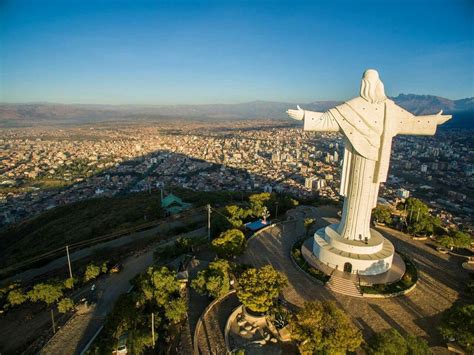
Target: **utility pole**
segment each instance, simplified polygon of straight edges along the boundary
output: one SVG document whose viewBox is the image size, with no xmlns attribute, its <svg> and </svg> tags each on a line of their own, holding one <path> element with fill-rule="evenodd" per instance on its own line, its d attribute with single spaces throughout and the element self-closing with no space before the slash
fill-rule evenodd
<svg viewBox="0 0 474 355">
<path fill-rule="evenodd" d="M 51 312 L 52 321 L 52 325 L 53 335 L 55 332 L 55 327 L 54 312 L 52 307 Z"/>
<path fill-rule="evenodd" d="M 278 217 L 278 202 L 275 202 L 275 210 L 276 208 L 275 215 L 275 221 Z"/>
<path fill-rule="evenodd" d="M 70 278 L 73 279 L 73 277 L 70 258 L 68 247 L 67 245 L 66 248 L 67 255 L 69 270 Z"/>
<path fill-rule="evenodd" d="M 210 241 L 211 237 L 210 238 L 211 224 L 211 205 L 209 204 L 207 204 L 208 218 L 208 222 L 207 226 L 208 232 L 208 241 Z"/>
<path fill-rule="evenodd" d="M 419 221 L 420 208 L 418 208 L 417 215 L 417 224 Z"/>
<path fill-rule="evenodd" d="M 154 326 L 154 313 L 151 314 L 152 331 L 152 343 L 154 349 L 155 346 L 155 341 Z"/>
</svg>

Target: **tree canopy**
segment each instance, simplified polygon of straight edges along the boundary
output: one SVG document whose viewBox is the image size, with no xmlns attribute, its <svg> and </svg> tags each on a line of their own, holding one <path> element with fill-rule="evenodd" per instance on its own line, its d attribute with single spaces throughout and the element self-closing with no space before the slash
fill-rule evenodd
<svg viewBox="0 0 474 355">
<path fill-rule="evenodd" d="M 235 256 L 240 255 L 244 252 L 246 244 L 245 236 L 241 230 L 235 229 L 230 229 L 220 234 L 218 238 L 212 240 L 212 247 L 220 257 L 229 258 Z"/>
<path fill-rule="evenodd" d="M 447 340 L 453 338 L 471 354 L 474 350 L 474 304 L 469 304 L 467 305 L 455 305 L 445 312 L 442 318 L 439 329 L 443 337 Z"/>
<path fill-rule="evenodd" d="M 191 286 L 198 292 L 202 294 L 207 294 L 215 299 L 223 296 L 229 292 L 230 288 L 230 277 L 229 272 L 230 266 L 228 261 L 220 259 L 217 259 L 209 264 L 208 268 L 199 272 L 196 279 L 192 281 Z"/>
<path fill-rule="evenodd" d="M 33 288 L 33 289 L 28 292 L 28 298 L 34 302 L 41 301 L 45 302 L 48 306 L 52 304 L 62 297 L 63 294 L 62 289 L 62 285 L 50 283 L 37 283 Z"/>
<path fill-rule="evenodd" d="M 385 205 L 377 205 L 373 210 L 372 215 L 373 213 L 373 217 L 377 223 L 391 224 L 392 222 L 391 212 L 391 208 Z"/>
<path fill-rule="evenodd" d="M 151 302 L 156 302 L 157 305 L 162 306 L 166 306 L 173 296 L 177 296 L 180 286 L 175 273 L 171 272 L 168 268 L 164 266 L 156 270 L 154 267 L 149 267 L 146 273 L 141 275 L 135 284 L 140 292 L 140 299 L 137 301 L 142 304 L 148 301 Z"/>
<path fill-rule="evenodd" d="M 92 263 L 90 264 L 88 264 L 84 273 L 84 282 L 87 282 L 96 278 L 100 275 L 101 271 L 101 268 L 98 266 Z"/>
<path fill-rule="evenodd" d="M 251 212 L 251 214 L 256 217 L 261 217 L 263 212 L 264 207 L 265 207 L 267 202 L 271 200 L 271 194 L 269 193 L 264 192 L 264 193 L 250 195 L 249 197 Z"/>
<path fill-rule="evenodd" d="M 334 302 L 321 302 L 315 301 L 306 303 L 302 309 L 297 313 L 294 319 L 290 321 L 290 329 L 292 338 L 297 342 L 299 350 L 303 354 L 313 354 L 317 353 L 332 354 L 344 354 L 348 351 L 355 351 L 361 344 L 363 340 L 360 330 L 355 326 L 347 315 L 342 310 L 338 309 Z"/>
<path fill-rule="evenodd" d="M 62 298 L 58 303 L 58 311 L 61 313 L 66 313 L 74 308 L 74 302 L 69 298 Z"/>
<path fill-rule="evenodd" d="M 466 233 L 459 231 L 457 231 L 450 233 L 450 235 L 444 235 L 436 239 L 439 244 L 448 248 L 466 248 L 470 246 L 472 241 L 472 239 L 470 235 Z"/>
<path fill-rule="evenodd" d="M 411 335 L 403 336 L 395 329 L 391 329 L 375 334 L 370 340 L 366 350 L 369 355 L 428 355 L 432 353 L 427 344 L 423 339 Z"/>
<path fill-rule="evenodd" d="M 250 310 L 256 312 L 266 312 L 273 305 L 275 298 L 277 298 L 282 288 L 287 285 L 287 281 L 286 277 L 278 272 L 270 265 L 266 265 L 258 269 L 252 268 L 248 269 L 242 273 L 238 280 L 237 296 L 244 306 Z"/>
<path fill-rule="evenodd" d="M 236 205 L 227 205 L 225 208 L 226 215 L 228 216 L 227 219 L 233 228 L 240 228 L 243 224 L 243 220 L 247 218 L 250 212 L 249 210 L 246 210 Z"/>
<path fill-rule="evenodd" d="M 405 210 L 407 214 L 407 221 L 408 231 L 412 234 L 416 235 L 425 234 L 432 234 L 441 227 L 441 220 L 436 217 L 431 215 L 428 206 L 420 200 L 415 198 L 408 198 L 402 206 Z"/>
</svg>

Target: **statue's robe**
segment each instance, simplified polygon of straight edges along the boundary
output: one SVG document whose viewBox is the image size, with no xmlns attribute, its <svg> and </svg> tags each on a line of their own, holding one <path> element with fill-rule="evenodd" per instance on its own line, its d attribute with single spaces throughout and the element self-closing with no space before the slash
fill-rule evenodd
<svg viewBox="0 0 474 355">
<path fill-rule="evenodd" d="M 333 108 L 318 117 L 310 117 L 305 123 L 305 130 L 328 131 L 342 131 L 348 142 L 345 146 L 340 194 L 347 197 L 351 161 L 355 152 L 365 158 L 376 162 L 373 178 L 373 183 L 379 184 L 386 181 L 389 167 L 392 142 L 393 137 L 398 134 L 427 135 L 434 135 L 438 123 L 432 119 L 420 119 L 397 105 L 393 101 L 388 99 L 381 103 L 370 103 L 361 97 L 357 97 Z M 375 207 L 376 201 L 373 202 Z"/>
<path fill-rule="evenodd" d="M 380 183 L 385 182 L 387 178 L 390 161 L 391 146 L 393 137 L 398 134 L 429 135 L 434 135 L 438 123 L 436 117 L 432 116 L 416 117 L 388 99 L 380 103 L 371 103 L 362 98 L 358 97 L 335 107 L 324 113 L 305 111 L 304 122 L 304 130 L 317 131 L 342 132 L 346 139 L 340 190 L 340 194 L 345 197 L 342 218 L 337 231 L 344 238 L 354 240 L 370 239 L 369 227 L 372 208 L 376 206 Z"/>
</svg>

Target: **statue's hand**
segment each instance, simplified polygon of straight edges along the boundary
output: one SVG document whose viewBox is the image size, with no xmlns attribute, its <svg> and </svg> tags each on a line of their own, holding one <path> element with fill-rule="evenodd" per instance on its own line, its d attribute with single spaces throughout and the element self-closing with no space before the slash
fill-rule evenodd
<svg viewBox="0 0 474 355">
<path fill-rule="evenodd" d="M 305 111 L 298 106 L 300 105 L 297 105 L 297 110 L 294 110 L 290 109 L 286 111 L 289 116 L 294 119 L 299 120 L 303 120 L 305 113 Z"/>
<path fill-rule="evenodd" d="M 443 111 L 441 110 L 437 115 L 436 113 L 437 124 L 439 125 L 444 123 L 452 118 L 452 116 L 450 115 L 442 115 Z"/>
</svg>

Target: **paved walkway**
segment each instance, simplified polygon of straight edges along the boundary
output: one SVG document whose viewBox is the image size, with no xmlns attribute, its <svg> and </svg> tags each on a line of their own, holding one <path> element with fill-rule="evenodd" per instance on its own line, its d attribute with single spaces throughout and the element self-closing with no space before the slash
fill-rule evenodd
<svg viewBox="0 0 474 355">
<path fill-rule="evenodd" d="M 317 284 L 312 278 L 296 268 L 290 258 L 290 252 L 294 241 L 304 235 L 303 221 L 299 219 L 268 230 L 249 241 L 247 251 L 238 261 L 259 266 L 270 264 L 287 276 L 289 285 L 283 292 L 283 297 L 289 302 L 301 307 L 305 301 L 316 300 L 333 300 L 350 315 L 362 330 L 366 337 L 385 329 L 390 328 L 419 336 L 427 340 L 435 354 L 449 354 L 441 338 L 436 329 L 440 319 L 440 313 L 451 306 L 458 297 L 458 290 L 462 290 L 466 275 L 462 270 L 458 259 L 448 255 L 439 254 L 431 247 L 418 241 L 413 241 L 401 233 L 388 228 L 379 228 L 380 232 L 394 244 L 397 250 L 407 254 L 414 260 L 418 268 L 419 280 L 417 287 L 409 295 L 388 299 L 378 299 L 356 298 L 333 293 L 323 286 Z M 319 208 L 311 211 L 312 217 L 316 216 L 316 229 L 338 221 L 334 209 Z"/>
</svg>

